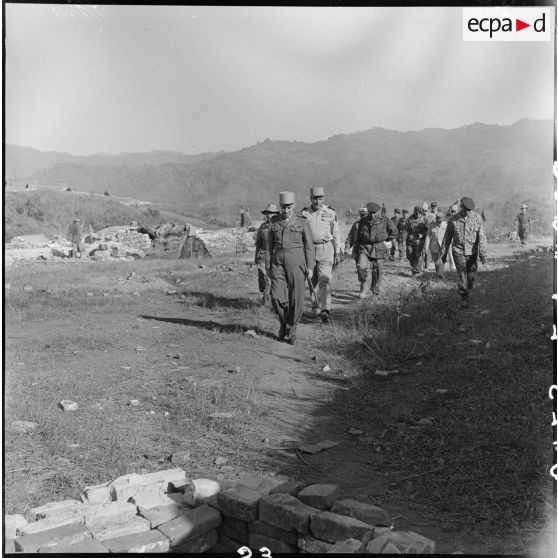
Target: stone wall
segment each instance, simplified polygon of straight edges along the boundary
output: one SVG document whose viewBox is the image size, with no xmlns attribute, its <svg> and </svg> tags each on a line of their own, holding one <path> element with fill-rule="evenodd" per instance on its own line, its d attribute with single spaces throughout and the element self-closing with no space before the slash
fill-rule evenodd
<svg viewBox="0 0 558 558">
<path fill-rule="evenodd" d="M 55 552 L 60 553 L 133 552 L 236 553 L 243 545 L 259 556 L 261 547 L 267 547 L 271 553 L 400 553 L 433 554 L 435 542 L 411 531 L 392 531 L 392 521 L 388 513 L 380 507 L 346 498 L 337 485 L 284 482 L 250 475 L 235 481 L 208 479 L 188 479 L 184 469 L 177 468 L 143 475 L 132 473 L 118 478 L 111 482 L 85 488 L 79 499 L 50 503 L 30 510 L 26 517 L 20 514 L 5 516 L 5 553 Z"/>
</svg>

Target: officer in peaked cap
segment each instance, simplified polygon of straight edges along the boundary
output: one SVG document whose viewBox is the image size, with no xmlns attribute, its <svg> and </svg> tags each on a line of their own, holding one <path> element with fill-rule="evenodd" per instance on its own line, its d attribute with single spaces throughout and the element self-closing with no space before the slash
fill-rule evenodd
<svg viewBox="0 0 558 558">
<path fill-rule="evenodd" d="M 458 290 L 462 299 L 462 309 L 469 306 L 470 294 L 473 288 L 478 267 L 477 260 L 480 259 L 481 263 L 485 263 L 487 247 L 487 241 L 481 216 L 474 211 L 475 205 L 474 201 L 468 197 L 463 197 L 460 202 L 460 211 L 450 218 L 445 232 L 442 262 L 446 262 L 448 252 L 451 247 L 458 278 Z"/>
<path fill-rule="evenodd" d="M 310 195 L 311 205 L 302 209 L 302 214 L 307 220 L 312 232 L 316 265 L 313 271 L 311 280 L 313 286 L 317 288 L 317 297 L 312 298 L 312 310 L 315 315 L 319 315 L 325 324 L 329 321 L 331 305 L 331 283 L 333 267 L 342 261 L 342 253 L 339 227 L 336 213 L 334 209 L 324 204 L 324 188 L 320 186 L 310 188 Z"/>
<path fill-rule="evenodd" d="M 299 213 L 295 213 L 295 196 L 293 192 L 279 192 L 280 213 L 272 217 L 269 228 L 266 258 L 266 269 L 271 281 L 270 293 L 272 305 L 280 320 L 279 339 L 288 338 L 289 344 L 296 344 L 297 340 L 296 330 L 303 311 L 305 295 L 305 283 L 308 272 L 314 268 L 315 264 L 312 233 L 307 220 Z"/>
<path fill-rule="evenodd" d="M 381 213 L 381 206 L 374 202 L 367 203 L 368 217 L 359 222 L 357 235 L 358 253 L 357 271 L 360 283 L 359 297 L 363 299 L 368 297 L 371 292 L 376 295 L 380 294 L 380 288 L 383 272 L 383 261 L 387 252 L 385 241 L 390 242 L 397 234 L 397 230 L 391 219 Z M 369 269 L 371 269 L 371 283 L 369 289 L 367 284 L 369 275 Z"/>
<path fill-rule="evenodd" d="M 255 254 L 254 261 L 257 267 L 258 286 L 259 290 L 262 295 L 261 304 L 264 305 L 271 301 L 269 293 L 270 287 L 270 280 L 267 274 L 265 262 L 266 260 L 268 235 L 270 226 L 270 220 L 272 216 L 278 214 L 277 206 L 270 203 L 261 212 L 264 216 L 264 221 L 258 229 L 255 235 Z"/>
</svg>

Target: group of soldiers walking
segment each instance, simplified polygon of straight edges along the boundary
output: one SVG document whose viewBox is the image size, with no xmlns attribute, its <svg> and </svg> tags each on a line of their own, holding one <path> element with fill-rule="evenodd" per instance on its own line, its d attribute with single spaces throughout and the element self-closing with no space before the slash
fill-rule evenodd
<svg viewBox="0 0 558 558">
<path fill-rule="evenodd" d="M 314 186 L 310 191 L 310 206 L 295 212 L 295 194 L 291 192 L 279 192 L 279 208 L 270 203 L 262 212 L 265 220 L 256 233 L 255 261 L 257 265 L 259 288 L 262 295 L 262 303 L 271 303 L 280 321 L 279 337 L 295 345 L 297 341 L 297 326 L 302 316 L 307 282 L 312 296 L 312 312 L 326 323 L 330 321 L 331 299 L 331 282 L 333 270 L 349 252 L 355 260 L 360 287 L 359 297 L 364 299 L 380 293 L 385 258 L 394 260 L 397 253 L 401 261 L 404 252 L 410 264 L 412 275 L 416 275 L 426 269 L 429 257 L 434 264 L 438 275 L 442 277 L 444 265 L 449 258 L 458 275 L 458 290 L 462 299 L 462 307 L 468 306 L 470 293 L 474 285 L 478 259 L 485 263 L 487 243 L 481 216 L 474 211 L 475 205 L 471 198 L 464 197 L 446 213 L 439 212 L 437 202 L 415 206 L 412 214 L 407 210 L 395 209 L 393 218 L 386 217 L 385 208 L 372 201 L 359 210 L 360 218 L 353 224 L 342 249 L 336 210 L 324 204 L 324 188 Z"/>
</svg>

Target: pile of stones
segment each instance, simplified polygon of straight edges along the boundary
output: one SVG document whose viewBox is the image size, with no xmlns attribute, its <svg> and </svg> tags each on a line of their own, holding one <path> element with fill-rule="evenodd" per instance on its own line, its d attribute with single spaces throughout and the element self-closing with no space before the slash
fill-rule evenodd
<svg viewBox="0 0 558 558">
<path fill-rule="evenodd" d="M 80 499 L 49 503 L 30 510 L 28 517 L 18 514 L 5 516 L 5 553 L 53 552 L 58 553 L 134 552 L 235 553 L 244 545 L 256 552 L 265 547 L 272 553 L 401 553 L 430 554 L 434 552 L 434 542 L 416 533 L 392 530 L 392 520 L 383 508 L 343 497 L 338 486 L 329 484 L 305 484 L 273 480 L 250 475 L 235 481 L 208 479 L 188 479 L 183 469 L 177 468 L 141 475 L 130 473 L 105 484 L 84 488 Z"/>
</svg>

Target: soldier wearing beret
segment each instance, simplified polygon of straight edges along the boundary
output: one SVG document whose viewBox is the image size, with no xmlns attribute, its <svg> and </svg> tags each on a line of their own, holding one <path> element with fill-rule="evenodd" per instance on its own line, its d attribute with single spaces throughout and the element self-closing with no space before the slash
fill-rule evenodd
<svg viewBox="0 0 558 558">
<path fill-rule="evenodd" d="M 315 268 L 315 262 L 312 233 L 308 221 L 301 213 L 295 213 L 295 196 L 293 192 L 280 192 L 279 196 L 280 214 L 272 217 L 268 235 L 268 250 L 266 256 L 266 269 L 271 280 L 270 294 L 273 307 L 280 320 L 279 339 L 288 338 L 288 342 L 294 345 L 297 341 L 296 329 L 303 312 L 305 296 L 305 282 L 309 271 Z"/>
<path fill-rule="evenodd" d="M 373 201 L 366 205 L 368 212 L 368 217 L 359 221 L 357 234 L 358 252 L 359 256 L 357 264 L 357 268 L 360 284 L 359 298 L 363 299 L 368 297 L 371 292 L 376 295 L 380 293 L 380 288 L 383 272 L 383 261 L 387 252 L 386 242 L 391 242 L 397 235 L 397 230 L 392 221 L 386 216 L 380 216 L 381 206 Z M 368 291 L 367 284 L 370 267 L 371 269 L 371 285 Z"/>
<path fill-rule="evenodd" d="M 270 203 L 262 212 L 264 216 L 264 221 L 257 230 L 255 237 L 255 254 L 254 261 L 257 267 L 258 284 L 259 290 L 262 295 L 261 305 L 264 305 L 270 301 L 269 288 L 270 290 L 270 280 L 267 274 L 265 264 L 267 249 L 268 236 L 270 225 L 270 218 L 278 213 L 276 206 Z"/>
<path fill-rule="evenodd" d="M 448 223 L 444 240 L 444 251 L 441 262 L 446 262 L 448 252 L 451 247 L 458 278 L 458 290 L 462 299 L 462 308 L 469 306 L 470 293 L 473 288 L 478 267 L 477 260 L 484 264 L 486 257 L 487 242 L 482 219 L 480 215 L 474 211 L 475 203 L 470 197 L 462 197 L 460 204 L 460 211 L 453 216 Z"/>
<path fill-rule="evenodd" d="M 333 269 L 342 259 L 341 242 L 338 222 L 336 213 L 334 209 L 324 204 L 324 187 L 313 187 L 310 191 L 311 206 L 303 208 L 302 213 L 309 223 L 312 234 L 316 265 L 312 272 L 312 285 L 317 288 L 317 297 L 312 298 L 312 310 L 314 315 L 319 315 L 324 323 L 328 323 L 331 306 L 331 282 Z"/>
<path fill-rule="evenodd" d="M 420 206 L 415 206 L 414 211 L 407 221 L 405 228 L 407 233 L 406 242 L 406 254 L 411 266 L 412 275 L 418 274 L 422 271 L 423 261 L 423 254 L 427 230 L 427 225 L 423 210 Z"/>
</svg>

